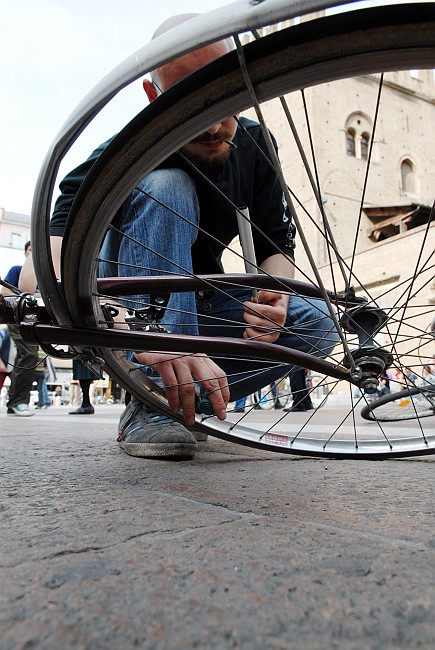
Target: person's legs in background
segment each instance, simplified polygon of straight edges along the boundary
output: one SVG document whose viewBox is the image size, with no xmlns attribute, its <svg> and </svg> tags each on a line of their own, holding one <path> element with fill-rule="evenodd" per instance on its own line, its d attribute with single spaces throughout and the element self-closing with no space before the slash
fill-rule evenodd
<svg viewBox="0 0 435 650">
<path fill-rule="evenodd" d="M 82 393 L 82 408 L 91 409 L 93 414 L 94 410 L 91 404 L 90 397 L 90 391 L 91 385 L 93 381 L 92 379 L 82 379 L 79 381 Z"/>
<path fill-rule="evenodd" d="M 314 409 L 311 399 L 309 390 L 306 381 L 306 372 L 304 368 L 296 367 L 290 372 L 290 382 L 293 401 L 292 406 L 285 408 L 286 411 L 305 411 Z"/>
<path fill-rule="evenodd" d="M 94 414 L 94 408 L 91 403 L 90 398 L 90 388 L 92 383 L 97 377 L 93 371 L 88 368 L 81 362 L 73 359 L 73 379 L 79 381 L 82 394 L 82 401 L 80 406 L 73 411 L 70 411 L 69 414 L 74 415 L 87 415 Z"/>
<path fill-rule="evenodd" d="M 38 395 L 38 401 L 35 407 L 41 409 L 45 407 L 46 408 L 51 405 L 49 397 L 48 392 L 46 381 L 43 371 L 36 371 L 35 376 L 37 385 Z"/>
<path fill-rule="evenodd" d="M 235 401 L 234 411 L 237 412 L 243 412 L 245 411 L 246 401 L 246 397 L 243 397 Z"/>
<path fill-rule="evenodd" d="M 47 408 L 51 406 L 51 402 L 48 391 L 46 374 L 44 371 L 44 375 L 42 383 L 42 388 L 43 406 Z"/>
<path fill-rule="evenodd" d="M 16 346 L 17 352 L 11 377 L 11 383 L 9 389 L 9 398 L 7 404 L 7 414 L 25 417 L 34 415 L 34 411 L 29 408 L 30 397 L 30 393 L 34 379 L 35 369 L 38 363 L 38 346 L 30 345 L 23 340 L 20 334 L 18 325 L 10 324 L 8 327 L 10 335 Z"/>
</svg>

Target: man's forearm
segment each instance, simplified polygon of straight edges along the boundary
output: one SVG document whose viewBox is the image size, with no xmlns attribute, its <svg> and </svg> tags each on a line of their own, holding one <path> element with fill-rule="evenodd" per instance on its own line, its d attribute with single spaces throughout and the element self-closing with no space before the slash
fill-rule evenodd
<svg viewBox="0 0 435 650">
<path fill-rule="evenodd" d="M 32 253 L 28 255 L 25 261 L 20 274 L 19 283 L 19 287 L 22 292 L 35 293 L 37 286 L 37 281 L 34 268 L 32 254 Z M 50 241 L 52 258 L 55 272 L 57 278 L 60 278 L 60 263 L 61 255 L 62 237 L 51 237 Z"/>
<path fill-rule="evenodd" d="M 295 269 L 294 265 L 288 258 L 281 254 L 278 253 L 271 256 L 264 260 L 261 266 L 264 271 L 270 275 L 287 277 L 294 278 L 295 273 Z"/>
</svg>

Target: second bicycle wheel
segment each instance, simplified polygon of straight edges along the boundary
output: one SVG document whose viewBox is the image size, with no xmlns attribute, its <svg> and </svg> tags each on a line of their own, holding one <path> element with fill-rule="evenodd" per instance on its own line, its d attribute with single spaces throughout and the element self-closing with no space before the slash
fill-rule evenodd
<svg viewBox="0 0 435 650">
<path fill-rule="evenodd" d="M 319 19 L 268 35 L 244 46 L 246 71 L 241 71 L 239 58 L 234 51 L 170 89 L 149 106 L 116 137 L 95 164 L 78 194 L 68 221 L 63 250 L 63 289 L 73 325 L 106 328 L 111 324 L 101 306 L 102 301 L 120 304 L 116 292 L 99 292 L 98 273 L 101 246 L 108 228 L 114 228 L 124 237 L 117 218 L 119 208 L 140 180 L 170 155 L 218 121 L 252 108 L 252 88 L 259 102 L 270 102 L 277 97 L 301 93 L 306 112 L 302 115 L 306 131 L 298 140 L 310 142 L 306 88 L 322 89 L 346 79 L 380 79 L 379 89 L 389 93 L 395 85 L 378 77 L 384 71 L 428 69 L 435 66 L 435 19 L 433 6 L 422 4 L 380 8 Z M 298 188 L 289 171 L 284 168 L 298 214 L 308 221 L 300 231 L 314 229 L 324 237 L 321 252 L 324 282 L 333 292 L 345 289 L 345 304 L 351 294 L 350 285 L 371 304 L 380 304 L 388 317 L 375 332 L 391 357 L 394 370 L 423 367 L 431 357 L 433 340 L 425 339 L 423 321 L 429 312 L 428 288 L 433 280 L 433 209 L 404 213 L 408 220 L 418 213 L 417 229 L 420 241 L 406 266 L 406 273 L 396 280 L 393 288 L 373 290 L 372 269 L 383 261 L 381 244 L 389 227 L 395 226 L 397 213 L 378 229 L 379 214 L 369 208 L 384 205 L 382 196 L 368 200 L 365 192 L 371 176 L 361 173 L 359 198 L 355 200 L 354 230 L 357 236 L 364 232 L 362 217 L 363 207 L 374 218 L 370 236 L 377 239 L 364 269 L 357 265 L 363 251 L 358 237 L 349 247 L 349 239 L 333 216 L 324 211 L 323 191 L 336 175 L 332 155 L 326 170 L 318 170 L 313 163 L 314 188 L 304 181 Z M 328 406 L 323 408 L 316 422 L 316 411 L 298 421 L 293 413 L 263 422 L 248 413 L 221 423 L 216 418 L 198 416 L 196 428 L 212 435 L 281 452 L 341 457 L 380 458 L 435 452 L 434 433 L 410 427 L 399 432 L 363 424 L 356 411 L 360 405 L 352 403 L 350 374 L 342 364 L 344 351 L 341 344 L 355 345 L 355 334 L 344 327 L 341 342 L 329 356 L 323 385 L 328 386 Z M 142 374 L 123 350 L 101 350 L 110 373 L 131 392 L 165 412 L 170 412 L 163 394 L 153 379 Z M 371 160 L 366 145 L 376 139 L 374 115 L 369 139 L 362 125 L 361 135 L 349 125 L 349 151 L 357 147 L 360 160 Z M 307 368 L 319 372 L 318 360 L 313 356 L 304 359 Z M 312 276 L 302 260 L 300 267 L 310 281 Z M 281 361 L 283 377 L 288 370 L 289 359 Z M 367 118 L 358 113 L 354 116 L 356 125 Z M 258 351 L 247 347 L 244 360 Z M 311 144 L 309 156 L 315 157 L 315 146 Z M 333 309 L 341 311 L 344 305 L 335 303 Z M 341 255 L 335 242 L 345 247 Z M 186 341 L 186 352 L 195 347 Z M 314 207 L 310 214 L 307 209 L 311 200 Z M 141 275 L 132 267 L 131 276 Z M 425 183 L 431 183 L 433 176 L 425 178 Z M 251 82 L 246 88 L 246 72 Z"/>
<path fill-rule="evenodd" d="M 435 387 L 408 388 L 377 399 L 363 407 L 361 411 L 361 416 L 365 419 L 370 421 L 389 422 L 396 422 L 404 420 L 418 420 L 428 417 L 435 416 Z"/>
</svg>

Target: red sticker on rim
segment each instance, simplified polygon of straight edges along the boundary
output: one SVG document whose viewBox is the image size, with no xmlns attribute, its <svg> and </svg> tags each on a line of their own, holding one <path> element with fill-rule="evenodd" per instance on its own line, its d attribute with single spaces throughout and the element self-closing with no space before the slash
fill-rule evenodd
<svg viewBox="0 0 435 650">
<path fill-rule="evenodd" d="M 277 434 L 269 432 L 265 434 L 265 441 L 268 443 L 281 446 L 288 446 L 289 436 L 285 435 Z"/>
</svg>

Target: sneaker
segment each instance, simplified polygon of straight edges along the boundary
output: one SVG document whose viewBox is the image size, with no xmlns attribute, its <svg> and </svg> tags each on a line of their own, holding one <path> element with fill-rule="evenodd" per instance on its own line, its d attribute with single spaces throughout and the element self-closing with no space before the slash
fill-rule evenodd
<svg viewBox="0 0 435 650">
<path fill-rule="evenodd" d="M 208 434 L 206 434 L 202 432 L 196 431 L 192 431 L 192 434 L 197 442 L 206 442 L 208 439 Z"/>
<path fill-rule="evenodd" d="M 22 417 L 27 417 L 35 415 L 34 411 L 30 410 L 29 406 L 26 404 L 19 404 L 17 405 L 12 407 L 8 407 L 7 410 L 7 415 L 16 415 Z"/>
<path fill-rule="evenodd" d="M 118 444 L 128 454 L 136 457 L 153 458 L 158 457 L 163 458 L 189 458 L 193 457 L 197 444 L 194 436 L 185 427 L 165 416 L 160 414 L 133 397 L 121 416 L 119 424 Z"/>
</svg>

